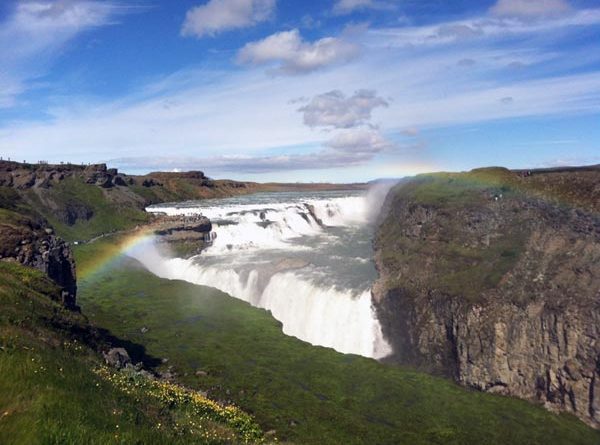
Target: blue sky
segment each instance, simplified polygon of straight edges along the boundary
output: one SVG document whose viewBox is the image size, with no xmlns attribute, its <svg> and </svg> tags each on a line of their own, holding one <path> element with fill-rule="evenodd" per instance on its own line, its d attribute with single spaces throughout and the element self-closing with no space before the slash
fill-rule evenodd
<svg viewBox="0 0 600 445">
<path fill-rule="evenodd" d="M 201 169 L 211 176 L 267 181 L 358 181 L 440 170 L 464 170 L 480 166 L 499 165 L 515 168 L 600 163 L 600 4 L 595 0 L 367 0 L 163 0 L 39 0 L 0 2 L 0 156 L 32 161 L 106 162 L 128 172 Z"/>
</svg>

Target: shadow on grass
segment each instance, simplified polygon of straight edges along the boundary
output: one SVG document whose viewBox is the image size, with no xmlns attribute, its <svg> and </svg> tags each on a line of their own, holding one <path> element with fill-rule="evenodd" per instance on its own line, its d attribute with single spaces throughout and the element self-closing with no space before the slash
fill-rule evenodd
<svg viewBox="0 0 600 445">
<path fill-rule="evenodd" d="M 83 325 L 77 324 L 65 323 L 65 319 L 55 315 L 53 318 L 47 321 L 52 327 L 63 331 L 70 337 L 79 341 L 97 352 L 102 352 L 112 348 L 124 348 L 129 355 L 133 363 L 142 363 L 144 368 L 148 370 L 153 370 L 162 363 L 161 359 L 151 355 L 146 352 L 146 347 L 140 344 L 115 336 L 110 330 L 89 324 Z"/>
</svg>

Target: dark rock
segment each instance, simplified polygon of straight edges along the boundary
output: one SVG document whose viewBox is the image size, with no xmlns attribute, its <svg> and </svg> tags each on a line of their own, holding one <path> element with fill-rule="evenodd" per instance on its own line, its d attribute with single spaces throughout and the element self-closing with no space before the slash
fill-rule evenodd
<svg viewBox="0 0 600 445">
<path fill-rule="evenodd" d="M 113 184 L 116 186 L 127 186 L 128 184 L 125 179 L 121 176 L 115 176 L 113 179 Z"/>
<path fill-rule="evenodd" d="M 305 206 L 308 211 L 310 215 L 317 224 L 323 227 L 324 227 L 324 225 L 321 219 L 317 217 L 314 205 L 305 203 Z"/>
<path fill-rule="evenodd" d="M 453 183 L 443 184 L 449 199 L 429 202 L 416 193 L 422 183 L 432 187 L 425 178 L 420 178 L 392 191 L 386 200 L 384 216 L 375 241 L 376 261 L 380 276 L 373 288 L 374 304 L 385 335 L 395 351 L 388 360 L 412 365 L 431 372 L 444 374 L 471 388 L 514 396 L 542 403 L 549 409 L 570 412 L 592 426 L 600 427 L 600 263 L 600 234 L 583 229 L 600 223 L 599 214 L 580 208 L 573 210 L 519 190 L 503 190 L 501 201 L 489 200 L 489 180 L 480 189 L 453 195 Z M 502 175 L 512 181 L 507 170 Z M 569 179 L 561 178 L 561 185 Z"/>
<path fill-rule="evenodd" d="M 97 176 L 95 183 L 95 185 L 99 186 L 103 188 L 109 188 L 113 187 L 113 185 L 112 176 L 108 175 Z"/>
<path fill-rule="evenodd" d="M 104 355 L 105 362 L 110 366 L 120 369 L 125 368 L 126 366 L 131 364 L 131 360 L 127 351 L 123 348 L 112 348 L 106 353 Z"/>
<path fill-rule="evenodd" d="M 93 217 L 94 213 L 93 209 L 82 203 L 73 201 L 66 204 L 63 208 L 56 210 L 56 215 L 59 220 L 64 223 L 70 226 L 74 225 L 78 221 L 87 221 Z"/>
<path fill-rule="evenodd" d="M 180 257 L 190 257 L 200 254 L 204 247 L 212 242 L 211 232 L 212 225 L 209 219 L 199 215 L 194 216 L 160 216 L 154 223 L 154 231 L 156 235 L 159 235 L 158 242 L 168 244 L 175 253 Z"/>
<path fill-rule="evenodd" d="M 61 303 L 69 309 L 77 309 L 76 302 L 76 275 L 74 258 L 69 246 L 60 238 L 53 235 L 53 231 L 33 220 L 23 216 L 19 225 L 0 225 L 0 254 L 4 260 L 10 259 L 15 260 L 23 265 L 35 268 L 46 274 L 62 288 Z"/>
</svg>

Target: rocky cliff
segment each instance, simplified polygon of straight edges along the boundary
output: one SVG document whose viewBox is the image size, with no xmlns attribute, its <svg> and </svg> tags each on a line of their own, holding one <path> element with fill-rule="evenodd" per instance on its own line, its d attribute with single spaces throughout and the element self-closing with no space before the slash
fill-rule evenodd
<svg viewBox="0 0 600 445">
<path fill-rule="evenodd" d="M 18 206 L 18 199 L 16 196 L 13 201 L 14 206 L 12 210 L 4 208 L 0 209 L 0 261 L 15 261 L 27 266 L 35 268 L 43 272 L 62 288 L 60 299 L 62 304 L 70 309 L 77 309 L 76 300 L 76 275 L 75 264 L 72 252 L 68 244 L 54 234 L 54 232 L 43 218 L 32 215 Z"/>
<path fill-rule="evenodd" d="M 200 215 L 195 215 L 185 216 L 181 215 L 175 216 L 158 215 L 151 225 L 154 232 L 157 236 L 157 242 L 168 246 L 172 252 L 179 257 L 186 258 L 200 254 L 204 248 L 212 243 L 212 239 L 211 235 L 212 225 L 209 219 Z"/>
<path fill-rule="evenodd" d="M 592 426 L 600 427 L 600 188 L 600 167 L 583 170 L 532 172 L 527 171 L 513 172 L 503 169 L 485 169 L 462 174 L 422 175 L 390 192 L 375 242 L 377 265 L 381 276 L 374 288 L 374 300 L 384 331 L 394 347 L 393 360 L 451 376 L 462 384 L 482 390 L 515 396 L 542 403 L 549 409 L 571 412 Z"/>
</svg>

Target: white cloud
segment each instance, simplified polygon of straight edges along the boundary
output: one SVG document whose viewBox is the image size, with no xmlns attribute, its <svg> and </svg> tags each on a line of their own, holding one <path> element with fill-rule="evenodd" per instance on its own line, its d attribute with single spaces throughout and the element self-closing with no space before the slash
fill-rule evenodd
<svg viewBox="0 0 600 445">
<path fill-rule="evenodd" d="M 212 36 L 224 31 L 249 27 L 268 20 L 273 16 L 276 6 L 276 0 L 209 0 L 206 4 L 192 8 L 187 12 L 186 17 L 181 30 L 182 35 L 199 37 Z"/>
<path fill-rule="evenodd" d="M 264 173 L 291 170 L 316 170 L 363 165 L 372 160 L 378 153 L 392 148 L 393 144 L 387 140 L 378 131 L 362 129 L 352 129 L 341 132 L 330 140 L 324 143 L 324 148 L 320 150 L 303 154 L 291 154 L 260 156 L 236 155 L 230 155 L 199 157 L 165 156 L 153 157 L 131 157 L 110 159 L 111 165 L 117 165 L 121 168 L 152 170 L 181 170 L 198 169 L 211 172 Z"/>
<path fill-rule="evenodd" d="M 600 25 L 600 9 L 585 9 L 560 16 L 554 15 L 549 15 L 535 21 L 524 21 L 517 17 L 493 16 L 473 18 L 432 25 L 375 29 L 370 29 L 368 33 L 370 37 L 368 42 L 369 46 L 413 48 L 419 46 L 430 46 L 457 44 L 468 40 L 501 39 L 512 36 L 546 33 L 568 28 Z"/>
<path fill-rule="evenodd" d="M 564 14 L 572 9 L 566 0 L 498 0 L 496 4 L 491 8 L 491 12 L 496 15 L 501 16 L 529 18 L 535 18 L 547 16 Z"/>
<path fill-rule="evenodd" d="M 369 154 L 338 153 L 330 150 L 323 150 L 318 152 L 303 154 L 267 156 L 227 156 L 201 157 L 160 157 L 151 159 L 144 157 L 134 157 L 111 159 L 109 163 L 123 169 L 146 170 L 157 170 L 164 171 L 170 169 L 186 170 L 195 169 L 202 170 L 212 175 L 216 172 L 234 173 L 238 174 L 243 173 L 260 174 L 274 172 L 300 170 L 322 170 L 341 167 L 348 167 L 365 164 L 374 157 Z"/>
<path fill-rule="evenodd" d="M 382 98 L 377 96 L 375 91 L 371 90 L 359 90 L 353 95 L 347 98 L 340 90 L 335 90 L 315 96 L 308 104 L 298 110 L 303 113 L 303 119 L 305 124 L 310 127 L 321 127 L 348 128 L 367 123 L 371 118 L 371 114 L 374 109 L 378 107 L 387 107 L 388 103 Z"/>
<path fill-rule="evenodd" d="M 0 27 L 0 45 L 2 49 L 0 60 L 5 64 L 13 64 L 22 62 L 41 55 L 45 57 L 59 49 L 67 42 L 83 31 L 113 23 L 115 15 L 128 9 L 113 2 L 85 1 L 69 1 L 64 0 L 56 2 L 40 1 L 19 3 L 8 18 Z"/>
<path fill-rule="evenodd" d="M 334 14 L 344 15 L 349 14 L 355 11 L 360 10 L 370 9 L 383 10 L 392 9 L 393 5 L 387 2 L 375 0 L 337 0 L 334 5 L 333 10 Z"/>
<path fill-rule="evenodd" d="M 288 74 L 296 74 L 305 73 L 349 61 L 358 55 L 359 49 L 357 45 L 336 37 L 326 37 L 314 42 L 308 42 L 303 40 L 298 29 L 276 33 L 258 41 L 246 44 L 238 53 L 237 59 L 239 63 L 255 65 L 269 64 L 273 63 L 278 64 L 278 72 Z"/>
<path fill-rule="evenodd" d="M 332 139 L 326 142 L 326 146 L 336 151 L 344 153 L 352 153 L 358 155 L 373 155 L 382 151 L 392 148 L 393 144 L 385 138 L 379 131 L 370 129 L 359 128 L 345 130 L 337 133 Z"/>
<path fill-rule="evenodd" d="M 0 25 L 0 82 L 0 107 L 9 107 L 15 105 L 18 95 L 27 90 L 29 81 L 44 74 L 48 67 L 69 42 L 85 31 L 114 23 L 117 16 L 132 9 L 113 2 L 60 0 L 58 1 L 35 1 L 18 3 L 7 18 Z"/>
<path fill-rule="evenodd" d="M 498 37 L 464 45 L 455 38 L 438 47 L 434 44 L 425 51 L 406 45 L 407 41 L 426 42 L 433 34 L 440 42 L 437 30 L 445 25 L 376 30 L 360 35 L 360 43 L 367 48 L 361 57 L 346 64 L 300 76 L 267 76 L 262 68 L 225 71 L 191 70 L 175 73 L 124 97 L 95 104 L 78 97 L 66 97 L 60 110 L 44 121 L 0 122 L 0 154 L 20 159 L 81 162 L 108 160 L 126 156 L 133 159 L 128 165 L 137 168 L 169 158 L 171 163 L 158 164 L 150 169 L 197 168 L 213 171 L 268 171 L 353 166 L 358 175 L 377 163 L 385 163 L 398 152 L 403 153 L 402 147 L 386 148 L 385 140 L 396 142 L 392 136 L 412 127 L 422 131 L 414 142 L 429 136 L 434 128 L 522 117 L 561 116 L 600 112 L 600 72 L 590 67 L 600 44 L 591 40 L 583 52 L 547 43 L 546 38 L 556 34 L 566 37 L 577 36 L 584 23 L 599 23 L 599 10 L 578 11 L 566 18 L 532 22 L 529 26 L 546 39 L 528 39 L 525 44 L 518 43 L 511 32 L 501 33 L 502 24 L 513 30 L 524 29 L 523 21 L 491 17 L 471 20 L 466 25 L 479 24 L 487 35 Z M 339 100 L 347 106 L 331 114 L 315 112 L 314 122 L 319 131 L 305 125 L 298 109 L 325 93 L 340 89 L 347 94 Z M 362 107 L 349 101 L 360 89 L 374 91 Z M 349 128 L 375 131 L 370 125 L 372 115 L 383 130 L 379 133 L 353 133 L 342 136 Z M 514 60 L 524 63 L 523 75 L 516 76 L 505 67 Z M 464 58 L 478 62 L 470 69 L 459 68 L 456 63 Z M 371 100 L 382 97 L 395 106 L 372 105 Z M 322 171 L 321 178 L 328 177 L 330 170 Z M 562 28 L 564 32 L 554 33 L 547 31 Z M 567 22 L 581 26 L 566 26 Z"/>
</svg>

